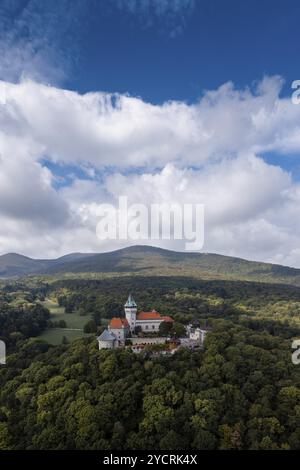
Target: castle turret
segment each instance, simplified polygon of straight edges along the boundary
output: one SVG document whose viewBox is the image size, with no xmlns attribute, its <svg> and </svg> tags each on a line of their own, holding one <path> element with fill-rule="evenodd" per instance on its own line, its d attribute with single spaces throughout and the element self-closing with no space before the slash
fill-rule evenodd
<svg viewBox="0 0 300 470">
<path fill-rule="evenodd" d="M 130 331 L 134 333 L 136 321 L 137 308 L 137 305 L 133 298 L 131 294 L 130 293 L 128 299 L 124 307 L 125 311 L 125 315 L 130 327 Z"/>
</svg>

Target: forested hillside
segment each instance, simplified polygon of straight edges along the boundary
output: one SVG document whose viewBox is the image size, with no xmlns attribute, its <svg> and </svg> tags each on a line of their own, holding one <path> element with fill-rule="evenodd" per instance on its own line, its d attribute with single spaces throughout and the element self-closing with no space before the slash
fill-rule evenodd
<svg viewBox="0 0 300 470">
<path fill-rule="evenodd" d="M 285 323 L 286 328 L 293 328 L 296 332 L 300 325 L 300 291 L 298 287 L 255 282 L 208 280 L 200 280 L 184 277 L 147 276 L 147 277 L 140 276 L 131 278 L 127 277 L 98 280 L 72 279 L 54 281 L 48 285 L 48 295 L 53 296 L 69 311 L 82 309 L 93 314 L 97 322 L 102 318 L 110 318 L 115 315 L 121 315 L 123 311 L 123 306 L 129 292 L 133 292 L 139 308 L 147 310 L 155 309 L 186 323 L 194 318 L 205 320 L 216 318 L 243 320 L 244 322 L 256 319 L 261 323 L 268 321 L 277 325 Z"/>
<path fill-rule="evenodd" d="M 53 275 L 63 275 L 80 274 L 89 277 L 94 273 L 101 275 L 106 274 L 138 276 L 143 275 L 155 276 L 159 275 L 172 276 L 184 276 L 198 278 L 241 279 L 245 280 L 291 284 L 300 286 L 300 269 L 265 263 L 249 261 L 242 259 L 208 253 L 198 253 L 178 252 L 147 246 L 135 246 L 107 253 L 89 254 L 75 253 L 51 260 L 35 260 L 15 254 L 0 256 L 0 277 L 8 277 L 38 274 Z"/>
<path fill-rule="evenodd" d="M 0 427 L 0 447 L 20 449 L 207 449 L 300 449 L 300 376 L 299 371 L 290 361 L 290 342 L 262 331 L 258 332 L 229 321 L 218 320 L 214 324 L 214 331 L 208 336 L 205 350 L 193 353 L 183 350 L 170 358 L 146 358 L 125 350 L 109 351 L 98 351 L 95 340 L 77 340 L 71 345 L 52 348 L 42 353 L 42 345 L 27 341 L 9 360 L 9 367 L 1 370 L 0 387 L 1 422 Z"/>
<path fill-rule="evenodd" d="M 0 368 L 0 449 L 160 449 L 164 450 L 197 449 L 300 449 L 300 367 L 291 363 L 292 340 L 300 336 L 300 290 L 297 286 L 229 279 L 199 279 L 185 275 L 159 276 L 144 275 L 142 271 L 136 276 L 113 276 L 103 273 L 103 279 L 43 277 L 32 277 L 21 280 L 2 282 L 0 294 L 0 331 L 8 346 L 7 365 Z M 184 326 L 191 320 L 197 319 L 201 325 L 210 327 L 204 349 L 192 352 L 182 349 L 170 357 L 154 356 L 149 351 L 138 355 L 127 349 L 98 351 L 96 337 L 110 317 L 123 315 L 123 306 L 129 292 L 133 293 L 139 309 L 155 309 L 166 315 L 171 315 L 177 324 Z M 45 298 L 66 312 L 67 324 L 76 315 L 94 322 L 96 331 L 85 337 L 53 346 L 41 339 L 44 329 L 55 327 L 46 307 Z"/>
</svg>

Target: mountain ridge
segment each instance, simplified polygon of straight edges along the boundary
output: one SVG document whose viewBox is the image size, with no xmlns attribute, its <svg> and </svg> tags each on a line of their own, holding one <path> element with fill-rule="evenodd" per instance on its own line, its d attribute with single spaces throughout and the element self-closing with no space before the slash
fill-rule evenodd
<svg viewBox="0 0 300 470">
<path fill-rule="evenodd" d="M 145 273 L 161 275 L 187 275 L 199 277 L 206 275 L 221 277 L 255 280 L 260 280 L 266 282 L 278 282 L 296 285 L 300 285 L 300 269 L 274 264 L 255 261 L 213 253 L 204 253 L 182 252 L 144 245 L 137 245 L 103 253 L 71 253 L 55 259 L 35 259 L 16 253 L 8 253 L 0 256 L 0 277 L 4 278 L 19 277 L 30 275 L 59 275 L 69 273 Z"/>
</svg>

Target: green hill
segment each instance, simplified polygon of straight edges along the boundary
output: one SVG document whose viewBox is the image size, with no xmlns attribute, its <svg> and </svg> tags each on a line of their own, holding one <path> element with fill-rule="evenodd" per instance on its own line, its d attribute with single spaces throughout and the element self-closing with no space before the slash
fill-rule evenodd
<svg viewBox="0 0 300 470">
<path fill-rule="evenodd" d="M 300 270 L 288 267 L 266 263 L 249 261 L 243 259 L 215 254 L 178 252 L 147 246 L 135 246 L 107 253 L 95 254 L 88 254 L 76 253 L 64 256 L 55 260 L 36 260 L 16 254 L 8 254 L 0 257 L 0 276 L 7 277 L 37 274 L 58 275 L 70 273 L 127 273 L 139 275 L 165 275 L 170 276 L 177 275 L 190 276 L 198 278 L 209 278 L 253 280 L 267 282 L 278 282 L 287 284 L 300 285 Z"/>
</svg>

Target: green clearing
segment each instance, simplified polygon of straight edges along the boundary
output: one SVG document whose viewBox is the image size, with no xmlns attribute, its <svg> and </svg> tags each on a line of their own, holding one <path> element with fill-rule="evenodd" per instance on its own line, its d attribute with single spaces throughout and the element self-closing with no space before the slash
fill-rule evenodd
<svg viewBox="0 0 300 470">
<path fill-rule="evenodd" d="M 69 342 L 73 341 L 74 339 L 81 338 L 85 336 L 90 336 L 84 333 L 83 330 L 84 325 L 91 319 L 91 315 L 81 316 L 76 312 L 70 313 L 65 313 L 64 307 L 60 307 L 56 301 L 51 299 L 47 299 L 41 304 L 45 307 L 49 309 L 50 313 L 50 320 L 55 321 L 64 320 L 67 325 L 67 329 L 61 328 L 49 328 L 42 333 L 39 337 L 41 339 L 48 342 L 50 344 L 56 345 L 61 343 L 64 336 L 66 337 Z M 74 328 L 74 330 L 68 329 L 69 328 Z"/>
<path fill-rule="evenodd" d="M 74 329 L 83 329 L 84 325 L 91 319 L 91 315 L 80 316 L 76 311 L 71 313 L 65 313 L 64 307 L 60 307 L 57 302 L 47 299 L 43 303 L 42 301 L 43 306 L 49 309 L 50 313 L 50 320 L 55 321 L 63 320 L 67 323 L 67 328 Z"/>
<path fill-rule="evenodd" d="M 64 336 L 67 338 L 68 342 L 71 342 L 76 339 L 91 336 L 91 335 L 86 334 L 81 330 L 77 331 L 75 330 L 71 330 L 57 329 L 51 328 L 46 330 L 39 336 L 39 340 L 40 339 L 47 342 L 52 345 L 57 345 L 61 344 Z"/>
<path fill-rule="evenodd" d="M 54 321 L 65 320 L 67 327 L 66 329 L 60 328 L 50 328 L 44 331 L 38 338 L 46 341 L 50 344 L 55 345 L 61 344 L 63 337 L 65 336 L 69 342 L 73 341 L 74 339 L 91 336 L 84 333 L 83 330 L 84 325 L 91 319 L 91 315 L 81 316 L 76 312 L 70 313 L 65 313 L 64 307 L 60 307 L 56 301 L 48 298 L 43 302 L 41 302 L 43 306 L 49 309 L 50 313 L 50 320 Z"/>
</svg>

